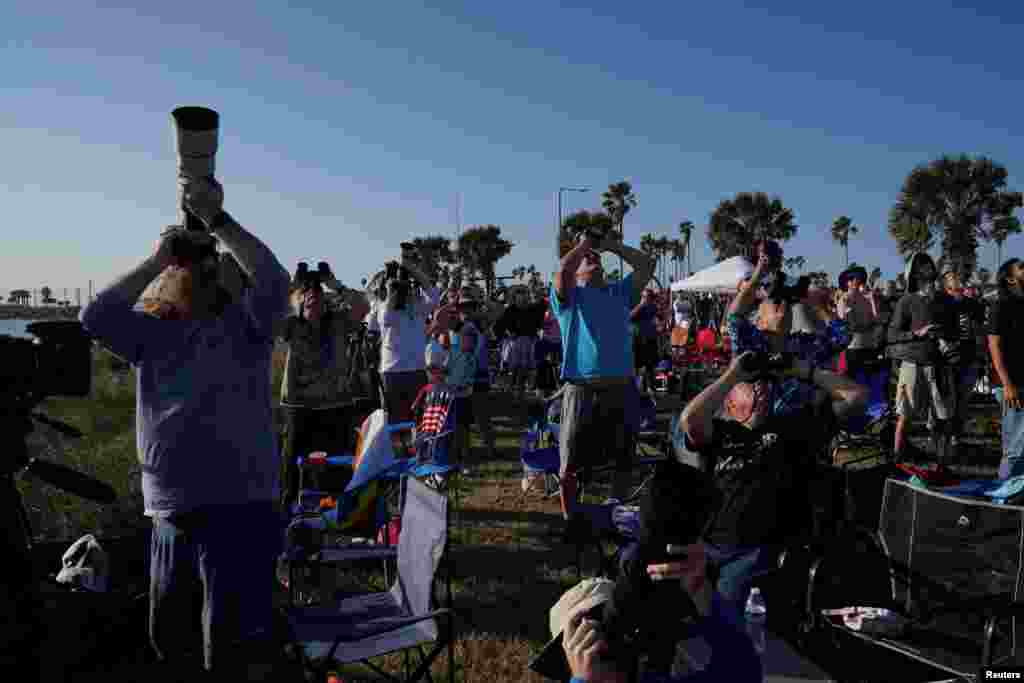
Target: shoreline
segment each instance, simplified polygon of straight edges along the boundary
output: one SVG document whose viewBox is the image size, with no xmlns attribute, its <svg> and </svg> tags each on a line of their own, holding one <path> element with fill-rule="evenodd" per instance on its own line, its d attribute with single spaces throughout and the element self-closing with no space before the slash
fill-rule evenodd
<svg viewBox="0 0 1024 683">
<path fill-rule="evenodd" d="M 27 320 L 78 319 L 81 307 L 75 306 L 66 307 L 48 306 L 37 307 L 6 304 L 0 304 L 0 320 L 20 319 Z"/>
</svg>

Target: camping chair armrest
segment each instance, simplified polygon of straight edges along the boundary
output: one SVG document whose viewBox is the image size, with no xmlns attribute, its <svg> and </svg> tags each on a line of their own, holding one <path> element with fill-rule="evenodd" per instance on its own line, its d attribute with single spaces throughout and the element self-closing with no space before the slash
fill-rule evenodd
<svg viewBox="0 0 1024 683">
<path fill-rule="evenodd" d="M 428 435 L 418 435 L 413 444 L 416 447 L 455 433 L 455 430 L 447 430 L 436 434 Z"/>
<path fill-rule="evenodd" d="M 1024 614 L 1024 602 L 1007 601 L 1008 595 L 1002 594 L 1000 595 L 989 595 L 968 599 L 952 605 L 943 605 L 933 609 L 925 609 L 924 614 L 925 618 L 933 618 L 938 615 L 963 612 L 983 612 L 990 617 L 1013 616 Z"/>
<path fill-rule="evenodd" d="M 388 547 L 369 545 L 365 547 L 356 546 L 341 548 L 324 548 L 314 554 L 314 562 L 322 565 L 345 564 L 357 561 L 383 559 L 393 559 L 397 557 L 397 548 L 393 546 Z M 350 552 L 351 556 L 345 557 L 346 553 Z"/>
</svg>

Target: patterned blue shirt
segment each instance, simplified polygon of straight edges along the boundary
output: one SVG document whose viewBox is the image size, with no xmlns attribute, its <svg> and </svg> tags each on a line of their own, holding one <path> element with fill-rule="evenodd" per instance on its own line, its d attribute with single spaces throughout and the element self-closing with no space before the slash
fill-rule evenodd
<svg viewBox="0 0 1024 683">
<path fill-rule="evenodd" d="M 846 321 L 833 319 L 822 334 L 794 333 L 787 336 L 785 350 L 796 355 L 801 360 L 811 362 L 816 368 L 830 368 L 834 357 L 848 346 L 851 340 L 849 327 Z M 813 386 L 796 378 L 787 378 L 773 383 L 771 401 L 772 413 L 779 416 L 790 415 L 813 400 L 815 391 Z M 765 334 L 748 319 L 731 312 L 727 317 L 727 329 L 734 356 L 749 351 L 766 354 L 772 350 Z"/>
</svg>

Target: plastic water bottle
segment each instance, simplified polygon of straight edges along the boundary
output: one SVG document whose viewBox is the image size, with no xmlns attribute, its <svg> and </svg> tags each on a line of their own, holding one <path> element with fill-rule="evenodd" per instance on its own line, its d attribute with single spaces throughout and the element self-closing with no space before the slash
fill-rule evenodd
<svg viewBox="0 0 1024 683">
<path fill-rule="evenodd" d="M 751 591 L 747 601 L 745 611 L 747 632 L 753 642 L 755 649 L 759 655 L 763 655 L 766 649 L 766 633 L 765 629 L 766 613 L 766 604 L 764 598 L 759 589 L 755 587 Z"/>
<path fill-rule="evenodd" d="M 747 617 L 759 617 L 763 620 L 766 613 L 766 604 L 763 596 L 758 588 L 754 587 L 749 594 L 745 610 Z"/>
</svg>

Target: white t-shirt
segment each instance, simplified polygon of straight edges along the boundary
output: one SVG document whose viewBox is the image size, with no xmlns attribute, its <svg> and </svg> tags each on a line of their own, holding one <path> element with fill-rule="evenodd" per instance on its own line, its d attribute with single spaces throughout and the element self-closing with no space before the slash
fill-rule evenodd
<svg viewBox="0 0 1024 683">
<path fill-rule="evenodd" d="M 425 369 L 424 349 L 427 343 L 427 339 L 425 326 L 427 317 L 437 306 L 440 295 L 438 287 L 423 291 L 420 300 L 407 310 L 388 310 L 385 302 L 375 301 L 366 318 L 368 329 L 381 334 L 381 345 L 380 372 L 405 372 Z"/>
<path fill-rule="evenodd" d="M 689 323 L 692 317 L 692 311 L 690 303 L 683 299 L 678 299 L 673 306 L 675 326 L 682 326 Z"/>
</svg>

